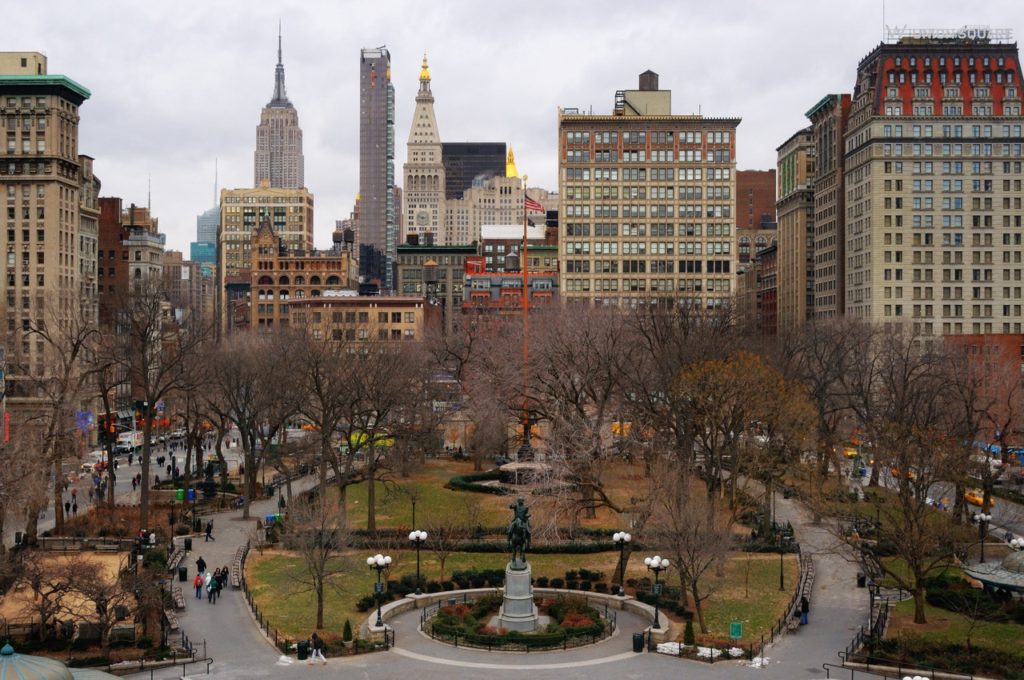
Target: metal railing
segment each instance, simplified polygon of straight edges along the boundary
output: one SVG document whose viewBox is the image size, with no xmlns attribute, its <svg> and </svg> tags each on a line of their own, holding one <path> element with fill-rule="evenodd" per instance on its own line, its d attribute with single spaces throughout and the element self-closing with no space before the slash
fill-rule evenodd
<svg viewBox="0 0 1024 680">
<path fill-rule="evenodd" d="M 896 659 L 879 658 L 868 655 L 850 654 L 841 651 L 839 654 L 842 664 L 839 668 L 843 668 L 851 671 L 859 671 L 876 675 L 889 676 L 894 673 L 902 678 L 905 674 L 921 675 L 934 679 L 938 676 L 946 680 L 962 679 L 967 680 L 973 680 L 973 674 L 962 673 L 940 669 L 926 665 L 909 663 Z M 853 664 L 864 667 L 862 669 L 846 664 Z M 873 665 L 876 671 L 870 671 Z M 834 667 L 832 664 L 825 664 Z"/>
</svg>

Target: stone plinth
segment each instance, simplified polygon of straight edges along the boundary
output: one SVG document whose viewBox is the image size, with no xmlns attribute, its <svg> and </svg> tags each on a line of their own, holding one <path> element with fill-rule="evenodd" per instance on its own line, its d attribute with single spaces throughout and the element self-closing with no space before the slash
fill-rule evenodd
<svg viewBox="0 0 1024 680">
<path fill-rule="evenodd" d="M 510 561 L 506 567 L 504 598 L 498 617 L 499 627 L 522 632 L 534 631 L 538 625 L 538 612 L 533 600 L 532 575 L 532 569 L 527 561 L 514 563 Z"/>
</svg>

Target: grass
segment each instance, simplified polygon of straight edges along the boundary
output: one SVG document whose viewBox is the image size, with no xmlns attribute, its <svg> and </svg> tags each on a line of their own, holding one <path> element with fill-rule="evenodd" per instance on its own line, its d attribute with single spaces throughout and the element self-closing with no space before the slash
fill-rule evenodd
<svg viewBox="0 0 1024 680">
<path fill-rule="evenodd" d="M 407 477 L 389 474 L 387 480 L 376 484 L 377 507 L 376 520 L 378 528 L 412 528 L 412 496 L 416 497 L 417 523 L 422 524 L 435 513 L 448 513 L 450 509 L 472 504 L 479 505 L 481 525 L 487 527 L 506 525 L 511 517 L 508 507 L 515 497 L 453 490 L 444 487 L 453 476 L 473 474 L 473 463 L 444 460 L 431 460 Z M 638 480 L 642 479 L 642 467 L 635 465 L 616 464 L 609 467 L 604 473 L 606 491 L 613 501 L 626 506 L 631 496 L 636 496 Z M 367 483 L 348 486 L 346 507 L 350 526 L 358 529 L 367 527 Z M 621 528 L 623 520 L 618 513 L 606 508 L 601 508 L 594 519 L 579 519 L 579 525 L 594 528 Z M 554 512 L 546 508 L 543 499 L 529 499 L 535 527 L 545 525 L 545 513 Z"/>
<path fill-rule="evenodd" d="M 728 637 L 730 621 L 737 620 L 744 622 L 744 640 L 754 641 L 774 623 L 787 603 L 795 586 L 798 568 L 794 556 L 786 556 L 786 592 L 778 592 L 778 562 L 776 556 L 750 555 L 749 596 L 745 594 L 746 555 L 737 555 L 729 562 L 724 579 L 709 579 L 717 591 L 706 603 L 706 615 L 711 636 L 723 639 Z M 286 552 L 268 551 L 263 555 L 252 553 L 247 561 L 247 581 L 258 605 L 273 626 L 289 637 L 308 637 L 315 620 L 315 602 L 313 593 L 296 581 L 295 575 L 305 573 L 301 558 Z M 344 571 L 333 579 L 332 587 L 325 592 L 325 628 L 322 636 L 328 639 L 340 638 L 345 619 L 350 619 L 356 630 L 369 614 L 356 611 L 356 601 L 372 592 L 376 574 L 365 566 L 366 552 L 354 552 L 338 557 Z M 612 582 L 618 559 L 617 551 L 582 555 L 542 554 L 529 556 L 534 576 L 564 577 L 565 571 L 582 567 L 603 572 L 606 581 Z M 455 570 L 504 568 L 508 556 L 498 553 L 457 553 L 450 556 L 445 565 L 446 578 Z M 415 551 L 390 550 L 393 561 L 390 579 L 415 573 Z M 440 575 L 440 565 L 432 553 L 424 550 L 421 554 L 421 573 L 424 580 L 437 580 Z M 640 556 L 634 554 L 627 569 L 627 578 L 641 578 L 648 575 Z"/>
<path fill-rule="evenodd" d="M 964 645 L 971 623 L 968 618 L 947 610 L 925 604 L 926 624 L 913 624 L 914 606 L 912 599 L 897 604 L 891 611 L 889 626 L 886 633 L 886 638 L 895 638 L 901 633 L 914 633 L 934 641 Z M 995 623 L 979 621 L 971 633 L 971 641 L 974 646 L 989 648 L 1013 654 L 1020 654 L 1021 642 L 1024 637 L 1024 626 L 1014 623 Z"/>
</svg>

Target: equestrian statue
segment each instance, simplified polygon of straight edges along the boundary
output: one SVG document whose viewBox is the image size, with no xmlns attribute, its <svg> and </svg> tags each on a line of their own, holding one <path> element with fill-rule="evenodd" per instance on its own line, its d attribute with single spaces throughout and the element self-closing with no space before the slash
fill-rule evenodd
<svg viewBox="0 0 1024 680">
<path fill-rule="evenodd" d="M 512 564 L 518 566 L 517 555 L 521 556 L 522 562 L 526 562 L 526 551 L 530 546 L 531 533 L 529 523 L 529 510 L 520 496 L 515 503 L 509 506 L 515 515 L 508 529 L 508 546 L 512 554 Z"/>
</svg>

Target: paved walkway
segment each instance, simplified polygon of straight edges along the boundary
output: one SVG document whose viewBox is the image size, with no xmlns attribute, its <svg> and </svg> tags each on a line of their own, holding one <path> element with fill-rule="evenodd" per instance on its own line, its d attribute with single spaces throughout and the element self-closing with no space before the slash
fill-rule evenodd
<svg viewBox="0 0 1024 680">
<path fill-rule="evenodd" d="M 522 680 L 525 670 L 531 680 L 555 679 L 567 680 L 691 678 L 726 679 L 751 676 L 767 680 L 817 679 L 826 677 L 820 664 L 837 661 L 836 652 L 845 647 L 867 616 L 868 592 L 855 586 L 857 566 L 840 556 L 837 541 L 822 527 L 814 527 L 808 514 L 792 500 L 777 499 L 777 518 L 792 522 L 803 548 L 815 556 L 816 572 L 809 624 L 767 649 L 767 666 L 752 669 L 747 662 L 723 661 L 712 665 L 650 653 L 631 653 L 631 636 L 646 624 L 630 614 L 620 612 L 618 631 L 610 638 L 595 645 L 564 652 L 501 653 L 459 648 L 434 642 L 418 632 L 418 611 L 400 615 L 393 622 L 397 635 L 397 647 L 391 651 L 328 659 L 327 665 L 309 665 L 281 657 L 255 625 L 241 592 L 227 588 L 216 606 L 187 597 L 187 610 L 179 619 L 184 630 L 194 640 L 207 640 L 208 654 L 215 659 L 210 676 L 201 675 L 203 666 L 195 666 L 194 680 L 204 677 L 219 680 L 304 677 L 312 679 L 344 677 L 379 678 Z M 195 576 L 195 559 L 201 554 L 211 568 L 229 564 L 238 546 L 245 543 L 256 518 L 276 510 L 275 499 L 254 502 L 251 521 L 242 521 L 239 511 L 214 515 L 215 543 L 196 542 L 193 553 L 186 558 L 190 576 Z M 180 677 L 180 671 L 156 671 L 155 678 Z M 308 477 L 295 483 L 296 490 L 310 487 L 314 478 Z M 149 673 L 126 677 L 141 679 Z"/>
</svg>

